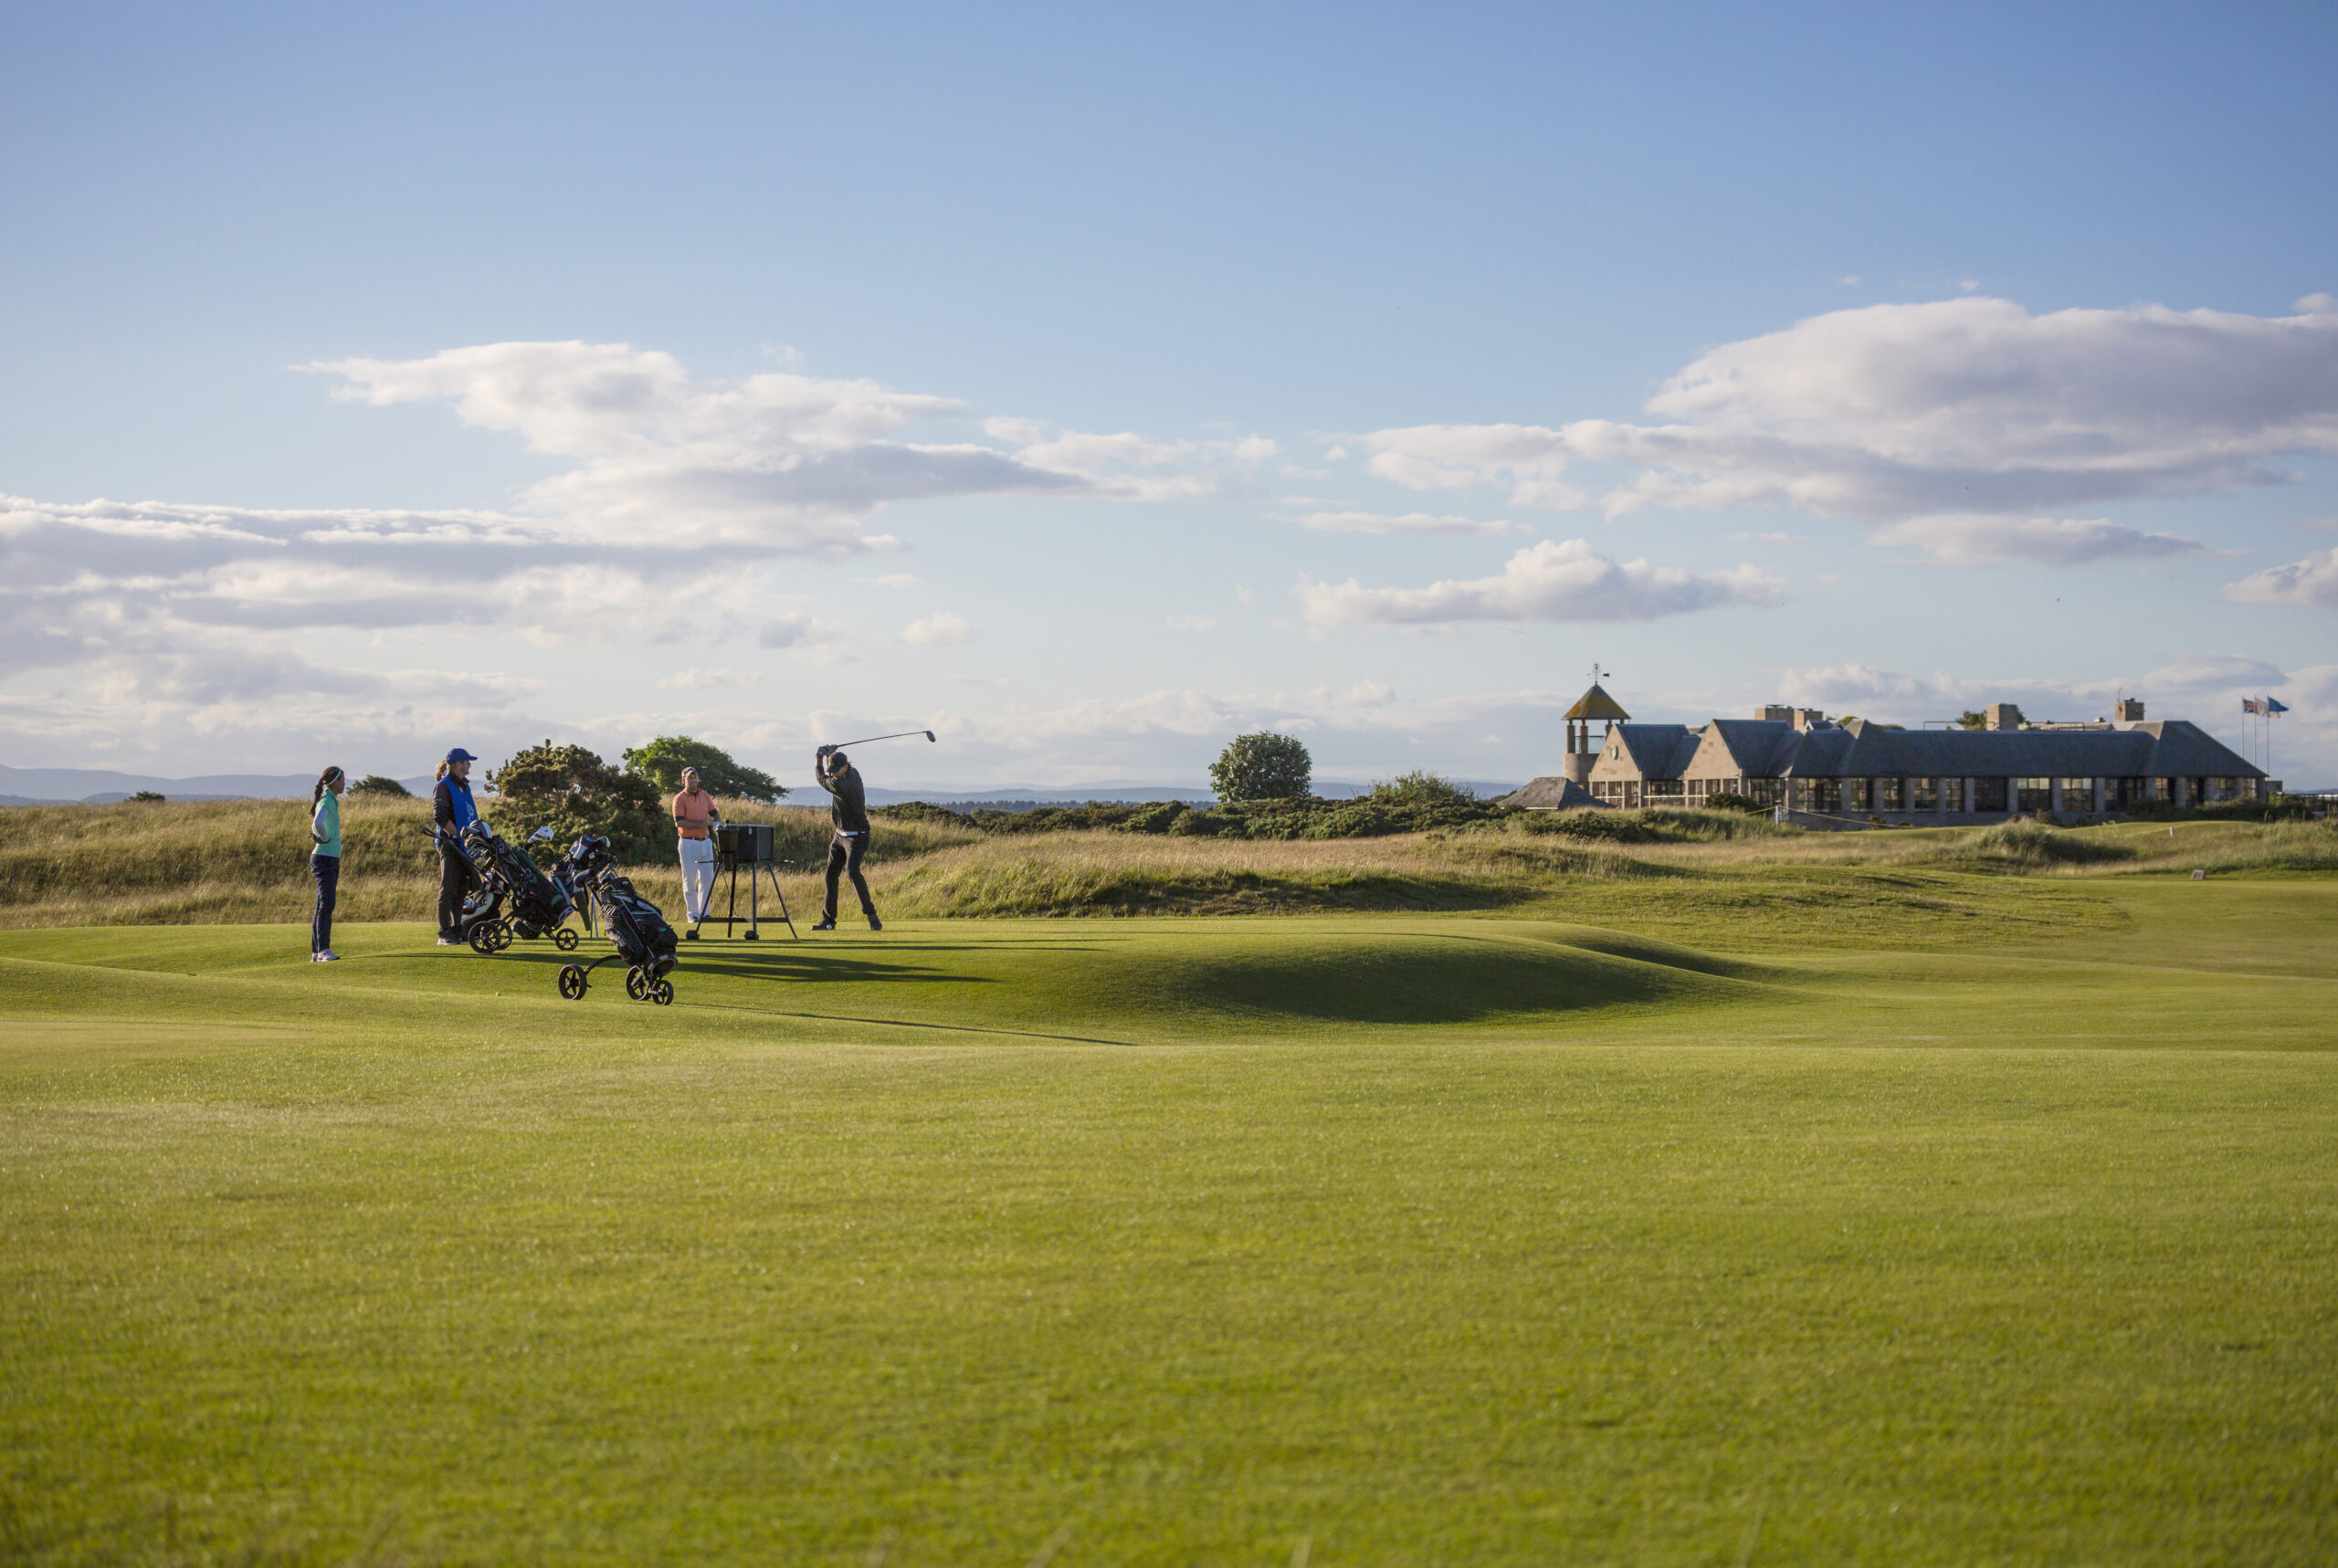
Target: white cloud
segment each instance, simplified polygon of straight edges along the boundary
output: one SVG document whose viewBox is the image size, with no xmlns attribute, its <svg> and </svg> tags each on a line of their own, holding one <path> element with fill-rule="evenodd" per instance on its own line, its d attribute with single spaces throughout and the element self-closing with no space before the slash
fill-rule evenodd
<svg viewBox="0 0 2338 1568">
<path fill-rule="evenodd" d="M 1118 499 L 1152 500 L 1215 494 L 1227 483 L 1210 465 L 1227 463 L 1250 466 L 1274 457 L 1280 449 L 1271 439 L 1258 436 L 1196 441 L 1159 441 L 1131 432 L 1103 434 L 1054 428 L 1034 420 L 1000 416 L 984 420 L 985 434 L 1016 447 L 1015 460 L 1040 470 L 1076 476 L 1098 493 Z"/>
<path fill-rule="evenodd" d="M 1372 473 L 1414 489 L 1454 489 L 1493 480 L 1510 484 L 1511 503 L 1569 510 L 1590 504 L 1590 495 L 1561 479 L 1573 456 L 1565 434 L 1539 426 L 1436 425 L 1380 431 L 1357 439 L 1370 455 L 1364 466 Z"/>
<path fill-rule="evenodd" d="M 2222 597 L 2235 603 L 2296 605 L 2338 610 L 2338 549 L 2309 552 L 2303 559 L 2259 571 L 2221 589 Z"/>
<path fill-rule="evenodd" d="M 1773 603 L 1785 589 L 1782 581 L 1748 564 L 1725 573 L 1697 574 L 1678 568 L 1651 566 L 1645 559 L 1621 563 L 1601 554 L 1582 540 L 1542 542 L 1518 551 L 1497 577 L 1438 582 L 1422 589 L 1364 588 L 1353 579 L 1343 584 L 1303 583 L 1294 591 L 1310 626 L 1431 626 L 1469 622 L 1598 622 L 1646 620 L 1735 603 Z"/>
<path fill-rule="evenodd" d="M 2205 547 L 2197 541 L 2169 533 L 2149 532 L 2101 519 L 2010 518 L 1976 515 L 1936 515 L 1917 518 L 1869 531 L 1869 542 L 1920 549 L 1948 563 L 1968 565 L 2020 563 L 2065 566 L 2117 559 L 2148 560 L 2202 552 Z"/>
<path fill-rule="evenodd" d="M 955 399 L 896 392 L 872 382 L 767 373 L 732 382 L 695 382 L 672 355 L 623 345 L 568 342 L 481 344 L 405 362 L 353 357 L 309 366 L 341 379 L 335 396 L 378 405 L 445 399 L 467 425 L 517 434 L 532 451 L 577 459 L 577 468 L 536 484 L 526 494 L 527 508 L 576 538 L 630 543 L 651 534 L 669 543 L 742 543 L 778 552 L 842 557 L 869 550 L 859 521 L 877 508 L 901 500 L 1004 493 L 1084 493 L 1092 488 L 1081 476 L 969 444 L 909 444 L 893 439 L 906 424 L 961 414 Z"/>
<path fill-rule="evenodd" d="M 1168 616 L 1165 623 L 1168 630 L 1187 633 L 1205 633 L 1214 630 L 1217 625 L 1216 618 L 1206 615 L 1182 614 Z"/>
<path fill-rule="evenodd" d="M 1811 542 L 1807 536 L 1781 531 L 1764 531 L 1748 532 L 1741 531 L 1726 535 L 1727 539 L 1733 542 L 1756 542 L 1780 546 L 1800 546 Z"/>
<path fill-rule="evenodd" d="M 1574 461 L 1624 464 L 1641 471 L 1601 498 L 1611 514 L 1652 506 L 1789 505 L 1817 515 L 1887 521 L 1915 515 L 2033 513 L 2091 501 L 2195 493 L 2282 480 L 2270 463 L 2285 455 L 2338 453 L 2338 314 L 2313 311 L 2282 319 L 2149 306 L 2032 315 L 2009 300 L 1979 298 L 1835 311 L 1706 353 L 1669 380 L 1648 404 L 1654 424 L 1587 419 L 1561 426 L 1436 425 L 1381 431 L 1363 438 L 1374 473 L 1418 489 L 1507 483 L 1515 504 L 1556 504 L 1571 491 L 1563 475 Z"/>
<path fill-rule="evenodd" d="M 1480 521 L 1461 517 L 1416 512 L 1396 515 L 1345 510 L 1311 512 L 1297 520 L 1303 528 L 1324 531 L 1382 534 L 1496 536 L 1528 531 L 1523 526 L 1505 521 Z"/>
<path fill-rule="evenodd" d="M 900 637 L 903 642 L 918 646 L 940 646 L 962 644 L 969 640 L 973 631 L 964 616 L 952 612 L 942 612 L 913 622 L 904 628 Z"/>
<path fill-rule="evenodd" d="M 659 679 L 657 684 L 660 689 L 683 690 L 714 689 L 757 684 L 763 679 L 760 671 L 732 667 L 686 668 Z"/>
</svg>

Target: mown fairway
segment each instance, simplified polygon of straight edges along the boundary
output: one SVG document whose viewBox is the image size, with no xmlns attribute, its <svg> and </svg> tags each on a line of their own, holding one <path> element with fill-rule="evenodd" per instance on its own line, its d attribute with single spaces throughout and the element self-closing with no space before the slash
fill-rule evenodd
<svg viewBox="0 0 2338 1568">
<path fill-rule="evenodd" d="M 1246 921 L 907 921 L 881 935 L 690 948 L 669 1010 L 627 1003 L 613 973 L 579 1005 L 555 998 L 549 950 L 437 951 L 421 926 L 347 927 L 342 965 L 311 968 L 289 926 L 16 931 L 0 937 L 0 1556 L 32 1563 L 2307 1563 L 2326 1560 L 2338 1527 L 2338 890 L 2333 879 L 2062 881 L 1975 876 L 1937 941 L 1851 910 L 1834 937 L 1795 950 L 1732 942 L 1726 918 L 1669 941 L 1532 920 L 1364 916 Z"/>
</svg>

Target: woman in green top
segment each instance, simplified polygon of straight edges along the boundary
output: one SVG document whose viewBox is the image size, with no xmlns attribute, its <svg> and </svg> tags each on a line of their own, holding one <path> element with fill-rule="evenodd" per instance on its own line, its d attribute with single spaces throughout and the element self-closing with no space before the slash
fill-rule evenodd
<svg viewBox="0 0 2338 1568">
<path fill-rule="evenodd" d="M 340 797 L 345 787 L 345 775 L 340 767 L 326 767 L 312 791 L 311 850 L 310 864 L 317 890 L 312 923 L 312 963 L 335 962 L 338 956 L 330 946 L 332 921 L 335 905 L 342 851 Z"/>
</svg>

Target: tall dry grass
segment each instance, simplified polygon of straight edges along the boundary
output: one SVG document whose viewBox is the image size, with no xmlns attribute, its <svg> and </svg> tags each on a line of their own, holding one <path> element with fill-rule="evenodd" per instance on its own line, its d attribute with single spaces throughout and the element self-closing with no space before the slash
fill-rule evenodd
<svg viewBox="0 0 2338 1568">
<path fill-rule="evenodd" d="M 1982 828 L 1676 837 L 1658 843 L 1586 840 L 1526 819 L 1373 839 L 1262 841 L 1154 837 L 1098 830 L 995 838 L 961 824 L 897 819 L 878 813 L 868 871 L 882 910 L 905 915 L 959 916 L 1295 912 L 1314 910 L 1487 910 L 1546 902 L 1555 910 L 1643 910 L 1774 896 L 1806 901 L 1866 895 L 1795 878 L 1919 876 L 1936 897 L 1940 874 L 2066 879 L 2203 869 L 2215 873 L 2338 872 L 2338 829 L 2327 823 L 2122 825 L 2071 830 L 2021 822 Z M 311 907 L 305 806 L 300 802 L 216 802 L 20 808 L 0 811 L 0 925 L 300 921 Z M 435 911 L 438 874 L 425 801 L 355 797 L 345 802 L 342 920 L 429 920 Z M 784 896 L 799 919 L 817 910 L 830 830 L 823 810 L 725 801 L 726 816 L 776 825 Z M 672 860 L 628 868 L 637 886 L 679 921 L 681 879 Z"/>
</svg>

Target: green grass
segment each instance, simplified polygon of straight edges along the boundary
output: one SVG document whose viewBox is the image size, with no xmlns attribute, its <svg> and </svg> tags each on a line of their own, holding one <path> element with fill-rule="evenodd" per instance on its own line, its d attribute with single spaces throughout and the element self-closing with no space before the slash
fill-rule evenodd
<svg viewBox="0 0 2338 1568">
<path fill-rule="evenodd" d="M 2338 1529 L 2338 881 L 2068 878 L 1817 865 L 1574 883 L 1577 908 L 1260 920 L 900 921 L 883 934 L 693 947 L 669 1009 L 628 1004 L 614 982 L 560 1003 L 549 952 L 435 950 L 422 927 L 348 927 L 342 965 L 307 966 L 291 927 L 33 929 L 0 938 L 0 1561 L 32 1563 L 2305 1563 Z M 1664 894 L 1646 921 L 1625 893 Z"/>
</svg>

